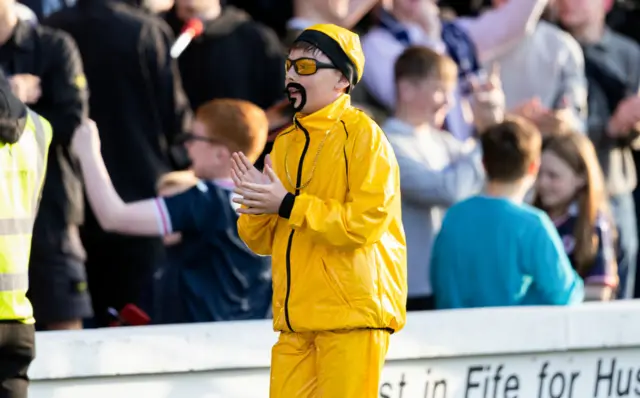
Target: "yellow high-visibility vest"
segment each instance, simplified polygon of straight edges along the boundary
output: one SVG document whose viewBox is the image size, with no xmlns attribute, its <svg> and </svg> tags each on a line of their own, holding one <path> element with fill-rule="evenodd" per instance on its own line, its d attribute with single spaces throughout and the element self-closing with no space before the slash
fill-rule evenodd
<svg viewBox="0 0 640 398">
<path fill-rule="evenodd" d="M 18 142 L 11 144 L 0 142 L 0 320 L 13 320 L 29 324 L 34 323 L 32 306 L 26 296 L 28 288 L 28 268 L 33 228 L 46 170 L 48 152 L 52 137 L 52 130 L 48 121 L 29 109 L 27 122 L 23 133 Z"/>
</svg>

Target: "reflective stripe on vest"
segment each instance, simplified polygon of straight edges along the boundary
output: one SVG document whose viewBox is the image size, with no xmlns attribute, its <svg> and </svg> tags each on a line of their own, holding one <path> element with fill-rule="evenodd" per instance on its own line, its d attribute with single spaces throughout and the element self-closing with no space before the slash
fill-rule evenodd
<svg viewBox="0 0 640 398">
<path fill-rule="evenodd" d="M 27 292 L 29 284 L 28 273 L 18 273 L 16 274 L 0 274 L 0 292 L 23 291 Z"/>
<path fill-rule="evenodd" d="M 0 236 L 14 235 L 18 235 L 31 234 L 32 232 L 34 222 L 34 218 L 17 218 L 15 219 L 0 219 Z"/>
</svg>

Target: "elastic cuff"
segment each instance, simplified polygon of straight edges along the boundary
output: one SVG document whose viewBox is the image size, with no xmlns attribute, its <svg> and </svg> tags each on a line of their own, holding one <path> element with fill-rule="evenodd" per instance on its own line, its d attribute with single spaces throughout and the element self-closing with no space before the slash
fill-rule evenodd
<svg viewBox="0 0 640 398">
<path fill-rule="evenodd" d="M 280 205 L 278 213 L 280 217 L 282 217 L 286 219 L 289 219 L 295 202 L 295 195 L 291 194 L 292 193 L 287 193 L 285 197 L 283 199 Z"/>
</svg>

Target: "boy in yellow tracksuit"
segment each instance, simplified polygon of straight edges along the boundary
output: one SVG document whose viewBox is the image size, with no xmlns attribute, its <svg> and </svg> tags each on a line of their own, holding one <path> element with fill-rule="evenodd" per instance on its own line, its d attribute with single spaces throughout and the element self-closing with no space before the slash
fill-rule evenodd
<svg viewBox="0 0 640 398">
<path fill-rule="evenodd" d="M 234 154 L 234 178 L 239 196 L 236 200 L 242 206 L 238 223 L 239 234 L 250 249 L 259 254 L 272 256 L 274 329 L 281 332 L 272 352 L 270 398 L 373 398 L 378 396 L 378 385 L 390 334 L 404 327 L 407 289 L 406 272 L 406 250 L 400 208 L 399 169 L 391 147 L 380 128 L 363 112 L 351 106 L 349 91 L 363 75 L 364 55 L 357 35 L 334 25 L 315 25 L 303 32 L 292 46 L 286 64 L 287 71 L 286 84 L 289 98 L 296 111 L 294 125 L 279 135 L 262 174 L 241 154 Z"/>
</svg>

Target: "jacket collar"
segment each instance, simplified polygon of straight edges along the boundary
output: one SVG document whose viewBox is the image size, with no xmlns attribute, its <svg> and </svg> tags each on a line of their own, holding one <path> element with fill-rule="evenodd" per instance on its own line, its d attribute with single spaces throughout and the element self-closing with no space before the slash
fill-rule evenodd
<svg viewBox="0 0 640 398">
<path fill-rule="evenodd" d="M 297 126 L 305 129 L 312 133 L 316 131 L 324 133 L 333 128 L 335 124 L 339 121 L 345 110 L 351 107 L 350 95 L 346 94 L 343 94 L 332 103 L 314 113 L 307 115 L 301 117 L 299 113 L 295 116 L 294 120 Z"/>
</svg>

